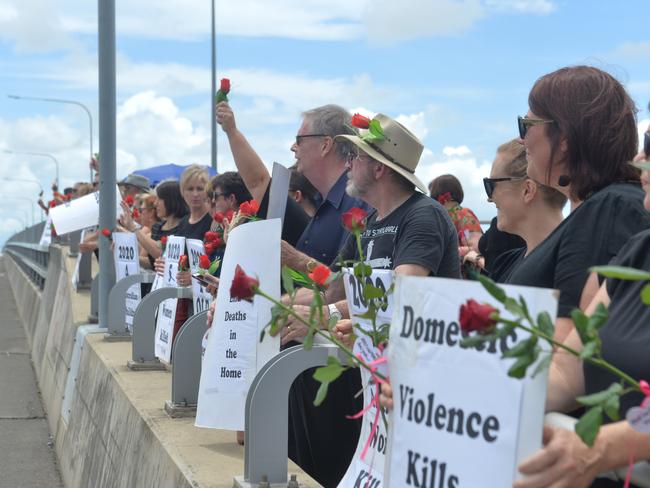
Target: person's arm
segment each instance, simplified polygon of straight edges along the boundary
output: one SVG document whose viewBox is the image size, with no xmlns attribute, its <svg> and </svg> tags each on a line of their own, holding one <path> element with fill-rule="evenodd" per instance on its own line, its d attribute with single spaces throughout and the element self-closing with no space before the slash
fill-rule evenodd
<svg viewBox="0 0 650 488">
<path fill-rule="evenodd" d="M 261 159 L 249 143 L 243 134 L 237 129 L 234 114 L 227 102 L 220 102 L 216 108 L 216 114 L 217 120 L 228 137 L 229 143 L 234 160 L 238 170 L 247 188 L 255 200 L 261 201 L 268 186 L 270 181 L 270 175 L 268 170 Z"/>
<path fill-rule="evenodd" d="M 286 266 L 302 273 L 309 273 L 311 268 L 321 264 L 314 259 L 298 250 L 287 242 L 283 240 L 281 242 L 281 265 Z"/>
</svg>

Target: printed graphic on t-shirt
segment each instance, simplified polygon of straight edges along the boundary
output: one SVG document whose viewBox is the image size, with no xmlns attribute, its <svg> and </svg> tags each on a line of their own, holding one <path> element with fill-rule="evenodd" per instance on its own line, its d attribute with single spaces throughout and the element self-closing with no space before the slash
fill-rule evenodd
<svg viewBox="0 0 650 488">
<path fill-rule="evenodd" d="M 393 264 L 392 259 L 395 239 L 399 226 L 394 225 L 390 225 L 379 228 L 371 229 L 367 229 L 362 236 L 362 242 L 365 246 L 364 240 L 370 238 L 370 241 L 367 243 L 365 252 L 366 256 L 365 262 L 375 269 L 392 269 Z"/>
</svg>

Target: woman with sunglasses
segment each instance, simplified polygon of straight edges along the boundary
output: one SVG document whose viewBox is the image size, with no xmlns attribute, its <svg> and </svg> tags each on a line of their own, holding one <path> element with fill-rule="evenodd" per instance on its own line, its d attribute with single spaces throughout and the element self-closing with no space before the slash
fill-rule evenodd
<svg viewBox="0 0 650 488">
<path fill-rule="evenodd" d="M 643 209 L 643 192 L 639 183 L 639 171 L 628 163 L 635 157 L 638 141 L 634 103 L 620 83 L 608 73 L 593 67 L 578 66 L 560 69 L 537 80 L 529 95 L 529 113 L 518 120 L 521 139 L 525 147 L 528 164 L 527 174 L 530 178 L 560 191 L 571 200 L 572 212 L 553 232 L 521 261 L 508 279 L 507 283 L 558 289 L 560 293 L 556 337 L 562 341 L 573 327 L 570 314 L 575 307 L 586 308 L 598 289 L 597 276 L 589 277 L 590 266 L 607 264 L 631 236 L 650 226 L 650 216 Z"/>
<path fill-rule="evenodd" d="M 506 281 L 518 264 L 538 246 L 563 220 L 562 210 L 567 200 L 566 196 L 556 190 L 541 184 L 527 177 L 527 164 L 525 147 L 517 140 L 513 140 L 500 146 L 491 170 L 490 178 L 484 178 L 484 185 L 489 201 L 495 204 L 497 211 L 497 226 L 498 230 L 523 237 L 526 246 L 508 251 L 497 257 L 492 265 L 491 279 L 501 282 Z"/>
</svg>

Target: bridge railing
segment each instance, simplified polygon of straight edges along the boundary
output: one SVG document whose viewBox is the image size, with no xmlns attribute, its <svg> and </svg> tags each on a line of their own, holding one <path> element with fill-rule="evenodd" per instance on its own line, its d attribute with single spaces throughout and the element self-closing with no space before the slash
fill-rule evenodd
<svg viewBox="0 0 650 488">
<path fill-rule="evenodd" d="M 11 256 L 29 277 L 33 283 L 43 289 L 46 280 L 49 255 L 49 246 L 39 245 L 45 222 L 41 222 L 25 229 L 9 238 L 5 244 L 3 251 Z"/>
</svg>

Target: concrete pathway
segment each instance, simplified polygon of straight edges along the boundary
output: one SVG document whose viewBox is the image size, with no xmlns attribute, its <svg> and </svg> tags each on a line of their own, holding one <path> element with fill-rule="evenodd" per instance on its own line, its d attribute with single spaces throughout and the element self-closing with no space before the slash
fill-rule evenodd
<svg viewBox="0 0 650 488">
<path fill-rule="evenodd" d="M 4 259 L 10 259 L 5 256 L 0 259 L 0 487 L 42 488 L 59 488 L 63 486 L 57 466 L 54 450 L 50 447 L 51 441 L 30 356 L 28 343 L 18 315 L 13 295 L 5 274 Z"/>
</svg>

